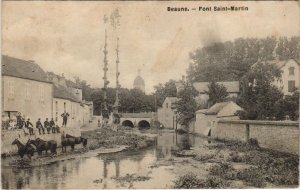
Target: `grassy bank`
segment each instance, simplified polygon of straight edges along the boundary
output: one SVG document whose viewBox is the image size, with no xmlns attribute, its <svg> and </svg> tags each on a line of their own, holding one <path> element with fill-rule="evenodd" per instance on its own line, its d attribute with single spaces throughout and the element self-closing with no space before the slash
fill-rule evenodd
<svg viewBox="0 0 300 190">
<path fill-rule="evenodd" d="M 203 177 L 199 177 L 196 173 L 198 172 L 191 172 L 181 176 L 174 182 L 174 187 L 177 188 L 248 188 L 255 187 L 259 188 L 278 187 L 298 187 L 299 171 L 299 157 L 295 155 L 277 152 L 260 148 L 255 140 L 251 140 L 247 143 L 237 142 L 223 142 L 213 143 L 206 146 L 207 151 L 197 152 L 198 151 L 193 151 L 196 155 L 192 160 L 198 163 L 207 164 L 208 166 L 208 174 Z"/>
<path fill-rule="evenodd" d="M 114 131 L 110 129 L 97 129 L 95 130 L 82 132 L 82 136 L 86 138 L 88 138 L 88 147 L 91 151 L 92 150 L 103 147 L 108 148 L 115 147 L 113 146 L 119 145 L 123 145 L 128 146 L 128 149 L 132 150 L 136 150 L 148 147 L 152 145 L 153 145 L 153 139 L 148 137 L 135 135 L 136 134 L 129 134 L 122 131 Z"/>
</svg>

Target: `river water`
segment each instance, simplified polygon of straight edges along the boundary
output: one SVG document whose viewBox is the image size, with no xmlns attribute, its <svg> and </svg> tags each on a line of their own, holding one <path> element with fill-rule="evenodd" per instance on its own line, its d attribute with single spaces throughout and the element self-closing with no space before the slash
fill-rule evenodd
<svg viewBox="0 0 300 190">
<path fill-rule="evenodd" d="M 59 189 L 64 188 L 79 189 L 90 188 L 88 189 L 97 188 L 171 188 L 176 177 L 176 175 L 173 171 L 173 166 L 161 166 L 153 167 L 157 161 L 172 159 L 173 155 L 171 151 L 175 150 L 188 148 L 200 143 L 208 143 L 202 138 L 185 134 L 181 135 L 170 132 L 161 132 L 157 137 L 155 141 L 155 145 L 145 150 L 129 152 L 129 151 L 117 153 L 107 154 L 86 158 L 62 161 L 49 165 L 27 169 L 3 168 L 1 174 L 2 188 L 6 189 L 37 188 Z M 134 183 L 116 180 L 115 178 L 122 177 L 133 174 L 150 177 L 143 181 L 134 181 Z"/>
</svg>

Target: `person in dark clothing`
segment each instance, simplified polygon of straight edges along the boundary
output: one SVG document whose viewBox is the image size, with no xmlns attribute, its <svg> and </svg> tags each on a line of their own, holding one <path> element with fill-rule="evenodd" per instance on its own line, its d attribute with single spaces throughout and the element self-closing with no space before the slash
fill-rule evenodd
<svg viewBox="0 0 300 190">
<path fill-rule="evenodd" d="M 48 118 L 46 118 L 46 121 L 44 123 L 44 127 L 47 131 L 48 134 L 50 134 L 50 129 L 51 131 L 49 120 L 48 122 Z"/>
<path fill-rule="evenodd" d="M 53 119 L 54 118 L 51 118 L 50 123 L 50 127 L 52 131 L 52 133 L 55 133 L 56 131 L 55 123 Z"/>
<path fill-rule="evenodd" d="M 62 118 L 63 116 L 63 120 L 62 127 L 65 126 L 66 128 L 68 118 L 69 116 L 68 112 L 64 111 L 63 115 L 62 113 L 61 116 Z"/>
<path fill-rule="evenodd" d="M 33 135 L 33 127 L 32 122 L 31 124 L 29 117 L 28 119 L 25 123 L 25 128 L 26 128 L 29 130 L 29 134 L 32 135 Z"/>
<path fill-rule="evenodd" d="M 45 133 L 45 132 L 42 124 L 40 120 L 40 117 L 36 123 L 36 127 L 39 131 L 40 136 L 41 135 L 41 131 L 42 131 L 44 135 Z"/>
<path fill-rule="evenodd" d="M 17 119 L 17 127 L 20 129 L 24 128 L 23 127 L 22 117 L 20 112 L 19 111 L 16 117 Z"/>
</svg>

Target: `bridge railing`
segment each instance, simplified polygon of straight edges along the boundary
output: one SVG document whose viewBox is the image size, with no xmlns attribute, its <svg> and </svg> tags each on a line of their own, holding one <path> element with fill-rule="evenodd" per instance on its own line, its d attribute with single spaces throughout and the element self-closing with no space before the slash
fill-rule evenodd
<svg viewBox="0 0 300 190">
<path fill-rule="evenodd" d="M 142 112 L 140 113 L 120 113 L 121 117 L 124 118 L 153 118 L 155 114 L 154 112 Z"/>
</svg>

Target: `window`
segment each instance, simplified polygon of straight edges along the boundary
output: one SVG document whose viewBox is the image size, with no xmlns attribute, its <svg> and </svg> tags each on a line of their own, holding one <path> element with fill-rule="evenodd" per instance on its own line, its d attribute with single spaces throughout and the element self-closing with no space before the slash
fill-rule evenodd
<svg viewBox="0 0 300 190">
<path fill-rule="evenodd" d="M 8 92 L 9 98 L 13 98 L 15 93 L 14 81 L 8 81 L 8 90 L 9 88 Z"/>
<path fill-rule="evenodd" d="M 289 75 L 294 75 L 294 72 L 295 68 L 294 67 L 290 67 L 289 70 Z"/>
<path fill-rule="evenodd" d="M 44 89 L 42 85 L 39 85 L 39 96 L 40 102 L 44 102 Z"/>
<path fill-rule="evenodd" d="M 29 83 L 25 83 L 25 99 L 26 101 L 30 101 L 31 97 L 30 90 L 30 84 Z"/>
<path fill-rule="evenodd" d="M 168 108 L 168 103 L 166 103 L 166 108 Z"/>
<path fill-rule="evenodd" d="M 292 81 L 288 81 L 288 92 L 293 92 L 295 89 L 295 81 L 294 80 Z"/>
</svg>

